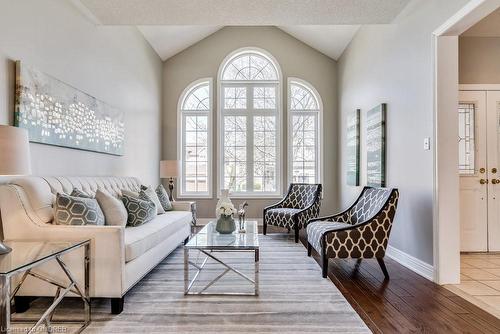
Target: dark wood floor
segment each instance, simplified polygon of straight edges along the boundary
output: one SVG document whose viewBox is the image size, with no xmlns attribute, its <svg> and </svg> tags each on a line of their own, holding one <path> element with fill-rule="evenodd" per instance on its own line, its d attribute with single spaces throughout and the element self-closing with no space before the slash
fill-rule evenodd
<svg viewBox="0 0 500 334">
<path fill-rule="evenodd" d="M 500 320 L 477 307 L 443 287 L 433 283 L 394 261 L 386 257 L 386 263 L 391 280 L 385 280 L 378 264 L 375 260 L 363 260 L 357 269 L 355 260 L 330 260 L 328 276 L 374 333 L 500 333 Z M 306 246 L 307 242 L 303 233 L 300 241 Z M 319 264 L 319 255 L 313 251 L 313 256 Z"/>
</svg>

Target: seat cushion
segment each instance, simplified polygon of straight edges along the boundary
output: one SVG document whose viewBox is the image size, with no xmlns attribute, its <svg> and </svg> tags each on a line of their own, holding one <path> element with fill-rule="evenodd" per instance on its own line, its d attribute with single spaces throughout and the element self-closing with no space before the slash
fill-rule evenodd
<svg viewBox="0 0 500 334">
<path fill-rule="evenodd" d="M 142 225 L 134 227 L 127 227 L 125 230 L 124 240 L 125 244 L 125 261 L 128 262 L 140 256 L 160 243 L 185 225 L 191 223 L 192 217 L 191 212 L 185 211 L 170 211 L 160 215 L 158 215 L 151 221 Z"/>
<path fill-rule="evenodd" d="M 352 227 L 352 225 L 346 223 L 325 221 L 317 221 L 309 224 L 306 229 L 307 233 L 307 238 L 310 245 L 319 253 L 321 253 L 321 240 L 323 235 L 326 231 L 333 230 L 342 229 L 348 227 Z"/>
<path fill-rule="evenodd" d="M 289 228 L 294 228 L 292 216 L 303 209 L 285 208 L 273 208 L 275 209 L 270 209 L 266 211 L 265 220 L 266 218 L 266 223 L 271 225 Z"/>
</svg>

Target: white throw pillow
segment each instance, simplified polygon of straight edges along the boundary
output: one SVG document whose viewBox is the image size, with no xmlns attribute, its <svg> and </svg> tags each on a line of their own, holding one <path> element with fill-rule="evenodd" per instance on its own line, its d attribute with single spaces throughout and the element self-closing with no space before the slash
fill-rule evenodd
<svg viewBox="0 0 500 334">
<path fill-rule="evenodd" d="M 141 189 L 154 203 L 157 209 L 157 214 L 161 214 L 165 213 L 165 211 L 162 206 L 158 197 L 153 187 L 149 186 L 149 187 L 143 185 L 142 184 Z"/>
<path fill-rule="evenodd" d="M 121 201 L 107 193 L 98 189 L 96 192 L 95 197 L 104 214 L 105 218 L 105 224 L 115 226 L 125 226 L 127 222 L 128 213 L 122 201 Z"/>
</svg>

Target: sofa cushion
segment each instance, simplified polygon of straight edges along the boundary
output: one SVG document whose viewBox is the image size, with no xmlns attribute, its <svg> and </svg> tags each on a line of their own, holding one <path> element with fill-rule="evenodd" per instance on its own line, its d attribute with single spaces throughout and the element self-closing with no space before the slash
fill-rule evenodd
<svg viewBox="0 0 500 334">
<path fill-rule="evenodd" d="M 105 220 L 104 215 L 96 199 L 71 196 L 58 193 L 56 196 L 56 200 L 54 210 L 54 223 L 60 225 L 104 225 Z"/>
<path fill-rule="evenodd" d="M 155 203 L 157 210 L 157 214 L 161 214 L 165 213 L 165 211 L 162 206 L 156 193 L 152 186 L 146 187 L 148 186 L 141 185 L 141 191 L 142 191 Z"/>
<path fill-rule="evenodd" d="M 128 218 L 128 214 L 123 202 L 113 196 L 104 191 L 97 189 L 95 197 L 99 204 L 104 214 L 105 218 L 105 224 L 115 226 L 125 226 Z"/>
<path fill-rule="evenodd" d="M 185 225 L 190 223 L 192 219 L 191 212 L 185 211 L 169 211 L 162 215 L 158 215 L 151 221 L 146 224 L 134 227 L 127 227 L 125 230 L 124 240 L 125 244 L 125 261 L 128 262 L 140 256 L 160 243 L 173 234 Z"/>
<path fill-rule="evenodd" d="M 150 221 L 156 216 L 157 209 L 153 201 L 146 195 L 141 191 L 138 198 L 129 196 L 125 194 L 121 197 L 128 214 L 127 226 L 136 226 L 141 225 Z"/>
<path fill-rule="evenodd" d="M 165 189 L 161 183 L 156 189 L 156 193 L 161 204 L 164 210 L 164 211 L 168 211 L 173 210 L 173 206 Z"/>
</svg>

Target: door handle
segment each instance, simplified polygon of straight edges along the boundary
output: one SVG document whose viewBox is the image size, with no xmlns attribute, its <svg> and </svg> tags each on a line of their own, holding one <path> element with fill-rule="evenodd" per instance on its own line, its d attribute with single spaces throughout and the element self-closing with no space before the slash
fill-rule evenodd
<svg viewBox="0 0 500 334">
<path fill-rule="evenodd" d="M 492 168 L 491 172 L 493 173 L 497 173 L 497 168 Z"/>
<path fill-rule="evenodd" d="M 492 184 L 499 184 L 500 183 L 500 179 L 492 179 L 491 183 L 492 181 Z"/>
<path fill-rule="evenodd" d="M 486 179 L 480 179 L 479 183 L 480 181 L 480 185 L 481 183 L 483 185 L 488 183 L 488 180 Z"/>
</svg>

